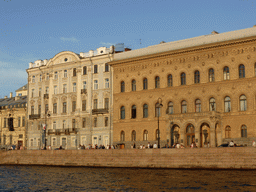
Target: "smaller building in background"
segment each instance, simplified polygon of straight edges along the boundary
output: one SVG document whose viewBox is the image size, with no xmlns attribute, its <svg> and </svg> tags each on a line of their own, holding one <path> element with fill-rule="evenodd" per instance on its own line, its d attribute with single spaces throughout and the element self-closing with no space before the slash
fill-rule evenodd
<svg viewBox="0 0 256 192">
<path fill-rule="evenodd" d="M 16 96 L 13 96 L 12 92 L 10 93 L 10 97 L 5 96 L 4 98 L 0 99 L 0 147 L 3 148 L 11 148 L 9 147 L 14 146 L 19 149 L 23 148 L 25 145 L 26 121 L 25 116 L 26 118 L 27 98 L 27 84 L 16 90 Z"/>
</svg>

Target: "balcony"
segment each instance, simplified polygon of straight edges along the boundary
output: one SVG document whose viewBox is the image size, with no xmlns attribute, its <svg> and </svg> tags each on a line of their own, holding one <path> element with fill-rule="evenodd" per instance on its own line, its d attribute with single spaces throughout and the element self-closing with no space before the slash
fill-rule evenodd
<svg viewBox="0 0 256 192">
<path fill-rule="evenodd" d="M 44 99 L 49 99 L 49 94 L 44 94 Z"/>
<path fill-rule="evenodd" d="M 29 120 L 39 119 L 40 118 L 40 114 L 33 114 L 29 115 Z"/>
<path fill-rule="evenodd" d="M 87 89 L 81 89 L 81 94 L 86 94 L 87 93 Z"/>
<path fill-rule="evenodd" d="M 99 109 L 92 109 L 92 114 L 103 114 L 108 113 L 108 109 L 106 108 L 101 108 Z"/>
<path fill-rule="evenodd" d="M 49 129 L 48 131 L 48 135 L 54 135 L 56 133 L 54 129 Z"/>
<path fill-rule="evenodd" d="M 66 135 L 70 135 L 70 133 L 75 133 L 75 135 L 78 131 L 77 128 L 67 128 L 64 130 L 65 134 Z"/>
</svg>

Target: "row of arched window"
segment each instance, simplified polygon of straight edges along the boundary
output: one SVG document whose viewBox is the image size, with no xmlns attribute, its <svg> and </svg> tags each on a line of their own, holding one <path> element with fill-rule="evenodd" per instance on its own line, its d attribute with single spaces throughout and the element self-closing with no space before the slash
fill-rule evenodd
<svg viewBox="0 0 256 192">
<path fill-rule="evenodd" d="M 246 138 L 247 138 L 247 126 L 246 125 L 242 125 L 241 128 L 241 137 Z M 225 127 L 225 138 L 231 138 L 231 128 L 229 125 Z"/>
<path fill-rule="evenodd" d="M 124 131 L 121 131 L 120 136 L 120 141 L 124 141 L 122 142 L 126 141 L 126 136 Z M 143 132 L 143 141 L 148 141 L 148 132 L 149 131 L 145 130 Z M 136 141 L 136 132 L 134 129 L 131 133 L 131 141 Z M 158 132 L 158 128 L 155 132 L 155 140 L 157 140 L 159 135 Z"/>
<path fill-rule="evenodd" d="M 246 111 L 247 109 L 247 99 L 245 95 L 241 95 L 239 98 L 240 106 L 240 111 Z M 229 96 L 226 96 L 224 99 L 224 112 L 230 112 L 231 110 L 231 100 Z M 215 97 L 214 99 L 213 97 L 209 99 L 209 111 L 217 111 L 216 106 Z M 201 101 L 200 99 L 196 99 L 195 102 L 195 112 L 201 112 L 202 108 L 201 105 Z M 172 101 L 171 100 L 168 104 L 168 106 L 166 112 L 168 114 L 173 114 L 174 112 L 174 105 Z M 181 113 L 187 113 L 187 101 L 185 100 L 184 99 L 181 103 Z M 137 114 L 137 109 L 136 105 L 132 105 L 131 110 L 131 118 L 134 119 L 136 118 Z M 157 117 L 161 115 L 161 108 L 162 106 L 157 103 L 155 105 L 155 116 Z M 144 104 L 143 107 L 143 118 L 147 118 L 148 116 L 148 104 Z M 120 117 L 121 119 L 125 119 L 125 107 L 123 106 L 121 106 L 120 111 Z"/>
<path fill-rule="evenodd" d="M 230 78 L 229 66 L 228 68 L 226 65 L 223 69 L 223 79 L 225 80 L 229 80 Z M 215 73 L 213 68 L 210 68 L 208 72 L 209 82 L 214 82 L 215 80 Z M 245 66 L 242 64 L 240 64 L 239 67 L 239 78 L 244 78 L 245 76 Z M 200 83 L 200 73 L 197 69 L 194 73 L 194 83 L 196 84 Z M 186 85 L 186 73 L 184 72 L 183 71 L 180 75 L 180 84 L 182 85 Z M 173 79 L 171 74 L 170 73 L 167 77 L 167 86 L 169 87 L 173 86 Z M 160 78 L 161 77 L 157 76 L 155 78 L 155 88 L 160 88 Z M 144 78 L 143 81 L 143 90 L 147 90 L 148 88 L 148 82 L 147 78 Z M 131 87 L 132 91 L 136 91 L 136 81 L 134 78 L 131 82 Z M 121 92 L 125 92 L 125 82 L 123 81 L 121 81 Z M 256 64 L 255 66 L 255 71 L 256 69 Z"/>
</svg>

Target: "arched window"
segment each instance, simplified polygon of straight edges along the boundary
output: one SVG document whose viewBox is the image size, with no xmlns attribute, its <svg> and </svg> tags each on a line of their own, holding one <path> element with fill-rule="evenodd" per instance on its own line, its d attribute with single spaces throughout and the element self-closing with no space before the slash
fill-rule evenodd
<svg viewBox="0 0 256 192">
<path fill-rule="evenodd" d="M 172 75 L 170 73 L 167 77 L 167 86 L 169 87 L 173 86 L 173 82 Z"/>
<path fill-rule="evenodd" d="M 123 105 L 120 109 L 120 115 L 121 119 L 125 119 L 125 107 Z"/>
<path fill-rule="evenodd" d="M 134 119 L 136 118 L 136 106 L 134 104 L 132 107 L 131 114 L 131 118 Z"/>
<path fill-rule="evenodd" d="M 157 129 L 155 133 L 156 133 L 155 136 L 155 140 L 158 140 L 159 136 L 159 130 Z"/>
<path fill-rule="evenodd" d="M 160 117 L 161 115 L 161 104 L 159 104 L 158 101 L 155 105 L 155 117 Z"/>
<path fill-rule="evenodd" d="M 246 96 L 245 95 L 241 95 L 240 98 L 240 111 L 246 111 L 247 109 L 247 103 Z"/>
<path fill-rule="evenodd" d="M 225 138 L 231 138 L 231 127 L 230 126 L 226 126 L 225 131 Z"/>
<path fill-rule="evenodd" d="M 120 137 L 120 141 L 123 141 L 124 143 L 125 139 L 125 132 L 123 131 L 121 131 Z"/>
<path fill-rule="evenodd" d="M 247 129 L 246 125 L 242 125 L 241 128 L 241 137 L 243 137 L 247 138 Z"/>
<path fill-rule="evenodd" d="M 244 78 L 245 76 L 245 66 L 242 64 L 240 64 L 239 67 L 239 78 Z"/>
<path fill-rule="evenodd" d="M 224 79 L 225 80 L 229 80 L 229 67 L 225 66 L 227 67 L 224 67 L 223 71 Z"/>
<path fill-rule="evenodd" d="M 160 78 L 161 77 L 157 76 L 155 78 L 155 88 L 160 88 Z"/>
<path fill-rule="evenodd" d="M 121 92 L 125 92 L 125 82 L 123 81 L 121 81 Z"/>
<path fill-rule="evenodd" d="M 209 82 L 214 82 L 215 80 L 214 73 L 214 69 L 212 68 L 210 69 L 209 70 Z"/>
<path fill-rule="evenodd" d="M 196 99 L 195 102 L 195 112 L 201 112 L 201 101 L 198 99 Z"/>
<path fill-rule="evenodd" d="M 209 107 L 210 111 L 216 111 L 216 105 L 215 98 L 210 98 L 209 103 Z"/>
<path fill-rule="evenodd" d="M 225 107 L 224 111 L 226 112 L 230 112 L 231 110 L 231 101 L 230 97 L 226 96 L 228 97 L 225 97 L 224 102 L 224 109 Z"/>
<path fill-rule="evenodd" d="M 191 124 L 189 124 L 186 129 L 186 133 L 195 133 L 195 130 L 193 125 Z"/>
<path fill-rule="evenodd" d="M 174 113 L 173 102 L 169 102 L 168 105 L 168 114 L 173 114 Z"/>
<path fill-rule="evenodd" d="M 144 130 L 143 135 L 143 141 L 148 141 L 148 131 L 146 130 Z"/>
<path fill-rule="evenodd" d="M 195 83 L 200 83 L 200 73 L 197 69 L 197 71 L 195 71 L 194 76 L 194 83 L 197 84 Z"/>
<path fill-rule="evenodd" d="M 132 137 L 131 141 L 136 141 L 136 131 L 134 129 L 132 132 L 131 139 Z"/>
<path fill-rule="evenodd" d="M 143 90 L 147 90 L 148 88 L 148 83 L 147 78 L 144 78 L 143 81 Z"/>
<path fill-rule="evenodd" d="M 181 73 L 181 85 L 186 85 L 186 75 L 183 71 L 183 73 Z"/>
<path fill-rule="evenodd" d="M 148 116 L 148 106 L 149 105 L 145 104 L 143 106 L 143 118 L 147 118 Z"/>
<path fill-rule="evenodd" d="M 132 80 L 132 91 L 136 91 L 136 80 Z"/>
<path fill-rule="evenodd" d="M 187 103 L 184 99 L 181 103 L 181 113 L 186 113 L 187 111 Z"/>
</svg>

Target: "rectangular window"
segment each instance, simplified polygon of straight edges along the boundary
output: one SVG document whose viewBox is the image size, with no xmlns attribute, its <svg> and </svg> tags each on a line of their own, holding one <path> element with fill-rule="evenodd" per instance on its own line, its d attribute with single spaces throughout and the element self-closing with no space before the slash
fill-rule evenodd
<svg viewBox="0 0 256 192">
<path fill-rule="evenodd" d="M 105 127 L 109 126 L 108 125 L 108 117 L 105 117 Z"/>
<path fill-rule="evenodd" d="M 73 71 L 73 75 L 75 78 L 76 74 L 76 68 L 74 68 Z"/>
<path fill-rule="evenodd" d="M 49 110 L 48 105 L 49 104 L 45 104 L 45 114 L 47 114 L 48 110 Z"/>
<path fill-rule="evenodd" d="M 98 100 L 96 99 L 94 99 L 94 102 L 93 109 L 97 109 L 98 107 L 97 108 Z"/>
<path fill-rule="evenodd" d="M 83 68 L 83 75 L 86 75 L 87 73 L 87 67 L 85 65 Z"/>
<path fill-rule="evenodd" d="M 72 101 L 72 112 L 75 112 L 76 108 L 76 101 Z"/>
<path fill-rule="evenodd" d="M 94 117 L 94 127 L 97 127 L 97 117 Z"/>
<path fill-rule="evenodd" d="M 109 88 L 109 79 L 107 79 L 109 78 L 105 79 L 105 88 Z"/>
<path fill-rule="evenodd" d="M 82 111 L 86 111 L 86 100 L 82 100 Z"/>
<path fill-rule="evenodd" d="M 57 145 L 56 138 L 52 138 L 52 146 L 56 146 Z"/>
<path fill-rule="evenodd" d="M 86 118 L 83 118 L 82 121 L 82 127 L 85 128 L 86 126 Z"/>
<path fill-rule="evenodd" d="M 74 137 L 71 137 L 71 146 L 74 147 L 76 146 L 76 137 L 72 136 Z"/>
<path fill-rule="evenodd" d="M 41 112 L 41 105 L 38 105 L 38 113 L 40 116 Z"/>
<path fill-rule="evenodd" d="M 42 75 L 40 74 L 39 80 L 41 83 L 42 79 Z"/>
<path fill-rule="evenodd" d="M 57 86 L 54 86 L 54 94 L 57 94 Z"/>
<path fill-rule="evenodd" d="M 31 106 L 31 115 L 34 115 L 34 106 Z"/>
<path fill-rule="evenodd" d="M 57 80 L 58 78 L 58 74 L 57 70 L 54 74 L 54 79 Z"/>
<path fill-rule="evenodd" d="M 49 73 L 47 73 L 46 76 L 46 80 L 49 80 Z"/>
<path fill-rule="evenodd" d="M 39 97 L 41 97 L 41 88 L 39 88 Z"/>
<path fill-rule="evenodd" d="M 98 73 L 98 65 L 94 65 L 94 72 L 95 74 Z"/>
<path fill-rule="evenodd" d="M 45 92 L 45 94 L 49 94 L 49 87 L 46 87 Z"/>
<path fill-rule="evenodd" d="M 8 119 L 4 118 L 4 128 L 6 128 L 7 124 L 7 120 Z"/>
<path fill-rule="evenodd" d="M 63 113 L 67 113 L 66 112 L 67 103 L 65 102 L 63 102 Z"/>
<path fill-rule="evenodd" d="M 98 88 L 98 80 L 94 80 L 94 90 L 97 90 Z"/>
<path fill-rule="evenodd" d="M 63 93 L 67 93 L 67 84 L 63 84 Z"/>
<path fill-rule="evenodd" d="M 68 77 L 67 76 L 67 70 L 64 70 L 64 78 Z"/>
<path fill-rule="evenodd" d="M 75 127 L 76 122 L 75 119 L 72 119 L 72 128 L 76 128 Z"/>
<path fill-rule="evenodd" d="M 57 112 L 57 103 L 54 103 L 53 106 L 53 114 L 56 114 Z"/>
<path fill-rule="evenodd" d="M 105 65 L 105 72 L 109 72 L 109 66 L 107 62 Z"/>
<path fill-rule="evenodd" d="M 35 93 L 35 89 L 32 89 L 31 96 L 33 98 Z"/>
<path fill-rule="evenodd" d="M 22 126 L 21 125 L 21 117 L 18 117 L 18 127 Z"/>
<path fill-rule="evenodd" d="M 109 109 L 109 98 L 105 98 L 104 101 L 105 99 L 104 103 L 104 107 L 105 109 Z"/>
<path fill-rule="evenodd" d="M 76 83 L 73 83 L 73 92 L 76 92 Z"/>
<path fill-rule="evenodd" d="M 25 116 L 23 116 L 22 119 L 22 127 L 25 127 Z"/>
<path fill-rule="evenodd" d="M 83 89 L 86 89 L 87 85 L 86 87 L 86 81 L 83 81 Z"/>
</svg>

